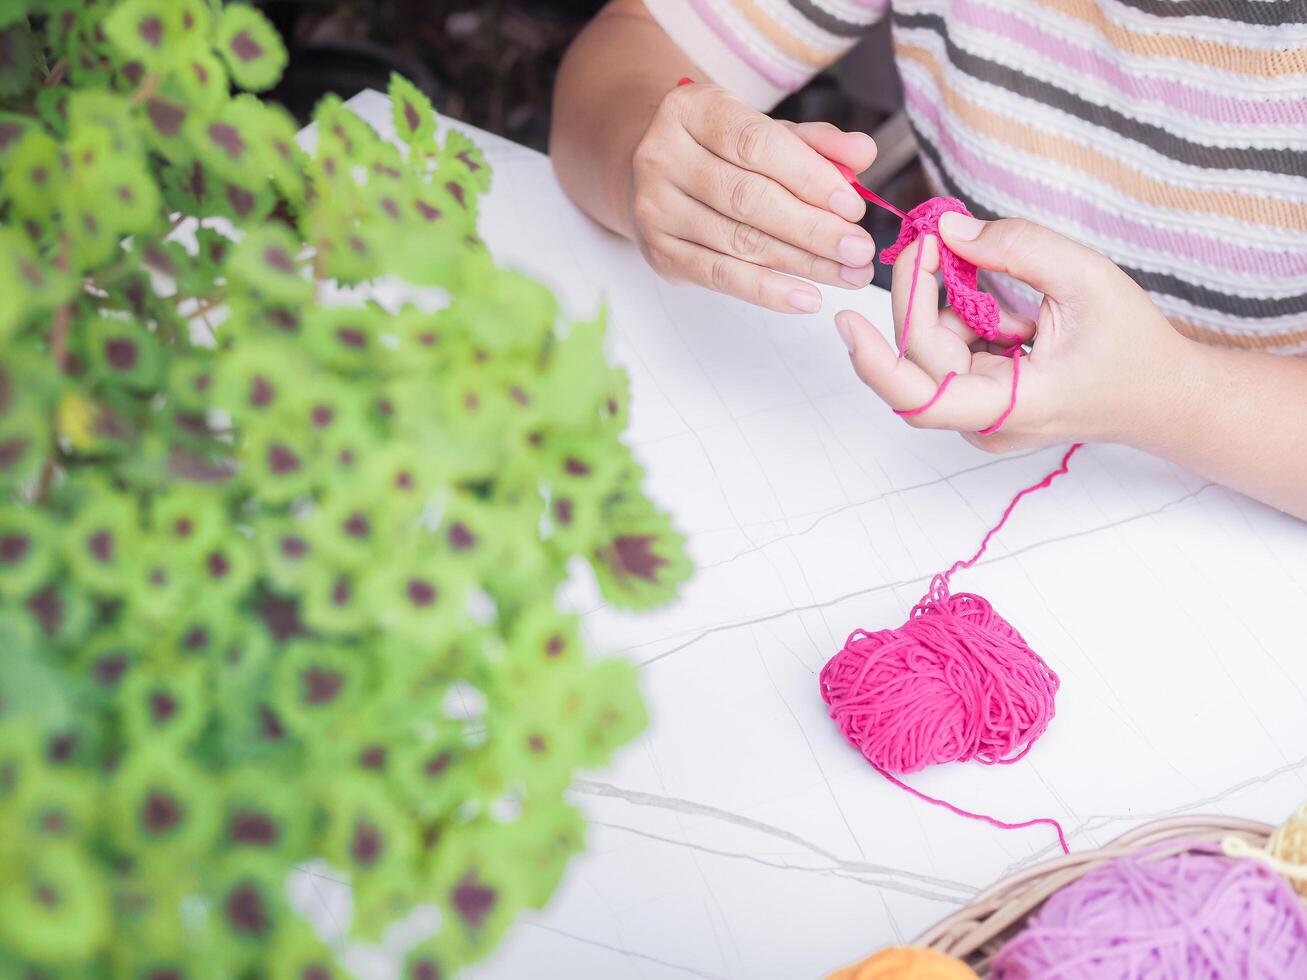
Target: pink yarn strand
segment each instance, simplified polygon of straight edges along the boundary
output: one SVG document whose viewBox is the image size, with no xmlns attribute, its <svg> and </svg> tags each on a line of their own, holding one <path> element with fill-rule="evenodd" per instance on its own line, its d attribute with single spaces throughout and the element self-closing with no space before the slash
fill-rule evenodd
<svg viewBox="0 0 1307 980">
<path fill-rule="evenodd" d="M 912 409 L 894 410 L 895 414 L 901 417 L 907 417 L 916 415 L 926 411 L 939 401 L 950 382 L 957 376 L 956 372 L 949 371 L 945 376 L 930 399 L 922 405 Z"/>
<path fill-rule="evenodd" d="M 997 828 L 1005 830 L 1016 830 L 1038 825 L 1052 826 L 1057 834 L 1060 846 L 1064 854 L 1070 854 L 1069 846 L 1063 827 L 1055 818 L 1041 817 L 1018 822 L 1007 822 L 989 815 L 966 810 L 944 800 L 930 796 L 916 789 L 873 763 L 873 767 L 885 778 L 896 786 L 923 801 L 944 808 L 959 816 L 987 823 Z"/>
<path fill-rule="evenodd" d="M 906 356 L 916 290 L 919 282 L 925 237 L 932 234 L 939 243 L 941 267 L 950 304 L 959 317 L 979 336 L 991 341 L 1012 344 L 1009 354 L 1013 359 L 1013 382 L 1009 404 L 996 422 L 978 433 L 986 436 L 998 431 L 1015 409 L 1022 338 L 1000 329 L 1001 315 L 993 297 L 979 290 L 977 268 L 944 245 L 938 234 L 938 223 L 943 214 L 952 211 L 970 214 L 963 202 L 949 198 L 936 198 L 926 202 L 906 214 L 861 185 L 849 169 L 837 163 L 837 168 L 859 194 L 901 218 L 903 223 L 895 243 L 881 252 L 880 262 L 891 265 L 905 249 L 915 241 L 919 246 L 915 254 L 903 325 L 897 345 L 897 356 L 901 359 Z M 951 372 L 941 381 L 930 401 L 916 408 L 895 411 L 901 418 L 920 414 L 936 403 L 955 374 Z"/>
<path fill-rule="evenodd" d="M 911 318 L 916 289 L 919 281 L 919 276 L 922 260 L 924 245 L 919 245 L 914 258 L 913 269 L 905 312 L 903 329 L 899 341 L 897 354 L 900 359 L 906 357 L 907 340 L 911 324 Z M 943 382 L 935 397 L 931 399 L 932 404 L 942 392 Z M 904 221 L 908 220 L 905 214 Z"/>
<path fill-rule="evenodd" d="M 831 161 L 843 177 L 861 197 L 896 215 L 903 220 L 907 220 L 907 214 L 891 203 L 864 186 L 858 181 L 857 176 L 850 168 L 837 161 Z"/>
<path fill-rule="evenodd" d="M 1008 831 L 1044 824 L 1055 829 L 1063 853 L 1070 853 L 1064 830 L 1058 821 L 1048 816 L 1013 823 L 962 808 L 914 789 L 897 776 L 942 763 L 976 761 L 988 765 L 1006 765 L 1021 761 L 1052 720 L 1059 677 L 981 595 L 949 592 L 952 575 L 977 563 L 1025 495 L 1045 488 L 1066 471 L 1080 443 L 1067 449 L 1058 468 L 1014 496 L 971 558 L 961 559 L 932 579 L 930 587 L 901 627 L 872 633 L 856 629 L 820 672 L 820 692 L 842 734 L 883 777 L 920 800 Z M 997 433 L 1015 410 L 1022 352 L 1021 337 L 1003 332 L 997 300 L 979 289 L 977 268 L 940 242 L 940 266 L 949 302 L 957 316 L 981 338 L 1008 345 L 1013 368 L 1010 400 L 1000 417 L 979 434 Z M 969 213 L 961 201 L 936 197 L 905 214 L 862 187 L 845 167 L 839 169 L 864 198 L 900 216 L 903 223 L 896 243 L 882 251 L 880 261 L 891 265 L 907 246 L 937 232 L 940 216 L 950 211 Z M 923 253 L 918 247 L 897 355 L 904 358 Z M 909 417 L 926 411 L 939 401 L 957 372 L 948 372 L 925 405 L 895 412 Z"/>
<path fill-rule="evenodd" d="M 978 435 L 989 435 L 998 431 L 1015 409 L 1019 376 L 1019 367 L 1022 348 L 1018 345 L 1011 348 L 1011 353 L 1013 372 L 1010 397 L 1008 405 L 998 419 L 990 426 L 978 431 Z"/>
<path fill-rule="evenodd" d="M 1084 444 L 1077 442 L 1068 448 L 1058 466 L 1039 481 L 1019 491 L 1008 504 L 997 523 L 988 530 L 975 553 L 970 558 L 955 562 L 948 570 L 937 577 L 946 590 L 950 577 L 959 570 L 972 567 L 985 553 L 993 537 L 1003 528 L 1022 499 L 1028 495 L 1051 485 L 1056 478 L 1068 472 L 1070 460 Z"/>
</svg>

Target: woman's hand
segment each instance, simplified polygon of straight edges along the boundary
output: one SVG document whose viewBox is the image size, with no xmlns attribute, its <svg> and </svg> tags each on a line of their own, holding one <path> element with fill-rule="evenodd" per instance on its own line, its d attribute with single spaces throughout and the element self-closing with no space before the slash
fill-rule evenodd
<svg viewBox="0 0 1307 980">
<path fill-rule="evenodd" d="M 866 208 L 830 161 L 835 159 L 857 172 L 869 166 L 875 155 L 874 143 L 866 134 L 844 132 L 826 123 L 791 124 L 769 119 L 713 84 L 688 84 L 672 88 L 662 99 L 632 157 L 629 215 L 631 234 L 652 267 L 669 281 L 693 282 L 779 312 L 812 313 L 821 308 L 820 292 L 791 275 L 852 289 L 869 284 L 876 247 L 870 235 L 856 224 Z"/>
<path fill-rule="evenodd" d="M 1196 345 L 1176 332 L 1146 293 L 1107 258 L 1046 228 L 1018 218 L 984 222 L 955 212 L 941 218 L 940 231 L 949 248 L 982 269 L 1005 272 L 1045 294 L 1035 323 L 1003 312 L 1001 330 L 1021 336 L 1032 347 L 1016 366 L 999 345 L 980 340 L 950 309 L 938 310 L 938 244 L 933 236 L 923 237 L 902 253 L 895 264 L 892 292 L 896 337 L 902 337 L 917 248 L 924 248 L 907 331 L 906 358 L 902 360 L 870 322 L 850 310 L 837 315 L 836 322 L 858 376 L 895 410 L 909 410 L 927 404 L 949 371 L 957 374 L 930 409 L 904 418 L 913 427 L 957 429 L 972 443 L 991 452 L 1071 441 L 1114 441 L 1151 449 L 1165 443 L 1168 427 L 1176 424 L 1182 393 L 1193 387 Z M 979 435 L 1001 417 L 1012 399 L 1014 366 L 1020 368 L 1014 408 L 997 433 Z"/>
</svg>

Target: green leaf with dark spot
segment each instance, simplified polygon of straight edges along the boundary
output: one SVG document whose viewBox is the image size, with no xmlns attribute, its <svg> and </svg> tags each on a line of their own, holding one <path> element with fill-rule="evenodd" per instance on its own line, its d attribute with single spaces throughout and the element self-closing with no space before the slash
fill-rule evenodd
<svg viewBox="0 0 1307 980">
<path fill-rule="evenodd" d="M 207 49 L 196 47 L 187 51 L 179 57 L 173 71 L 173 75 L 180 93 L 184 94 L 194 107 L 203 111 L 213 111 L 226 99 L 229 89 L 228 73 L 222 62 Z"/>
<path fill-rule="evenodd" d="M 41 128 L 32 127 L 13 143 L 4 163 L 5 171 L 0 191 L 11 204 L 16 215 L 46 220 L 54 214 L 63 180 L 63 175 L 59 157 L 59 147 L 55 140 Z M 0 120 L 0 130 L 6 125 Z"/>
<path fill-rule="evenodd" d="M 0 162 L 4 162 L 18 144 L 21 137 L 34 125 L 32 119 L 26 116 L 5 112 L 0 112 Z"/>
<path fill-rule="evenodd" d="M 182 47 L 180 33 L 171 11 L 169 0 L 123 0 L 103 19 L 103 31 L 121 59 L 127 61 L 135 59 L 152 66 L 155 70 L 170 63 Z"/>
<path fill-rule="evenodd" d="M 418 152 L 431 154 L 435 152 L 434 141 L 436 122 L 435 113 L 428 97 L 412 83 L 397 73 L 392 73 L 389 85 L 389 93 L 392 109 L 392 120 L 397 136 Z"/>
<path fill-rule="evenodd" d="M 257 120 L 255 114 L 249 111 L 246 104 L 233 100 L 225 105 L 216 114 L 203 116 L 192 114 L 187 121 L 187 134 L 198 158 L 219 175 L 238 182 L 248 182 L 261 165 L 253 144 L 257 137 L 255 130 Z"/>
<path fill-rule="evenodd" d="M 302 272 L 299 261 L 299 244 L 286 228 L 274 224 L 248 230 L 228 261 L 228 273 L 235 280 L 271 298 L 297 304 L 307 301 L 313 292 L 313 282 Z"/>
<path fill-rule="evenodd" d="M 610 505 L 605 515 L 603 539 L 590 556 L 601 590 L 607 600 L 624 608 L 641 609 L 655 607 L 671 601 L 680 585 L 689 577 L 691 566 L 686 554 L 682 537 L 672 529 L 670 521 L 644 499 L 629 499 Z"/>
<path fill-rule="evenodd" d="M 262 13 L 254 8 L 242 3 L 229 3 L 222 9 L 217 32 L 217 48 L 226 63 L 236 84 L 245 89 L 260 91 L 271 87 L 279 79 L 287 61 L 287 53 L 278 32 Z"/>
<path fill-rule="evenodd" d="M 102 493 L 79 510 L 64 532 L 64 551 L 75 577 L 84 587 L 104 596 L 120 596 L 126 588 L 140 533 L 140 522 L 135 502 L 127 495 Z"/>
<path fill-rule="evenodd" d="M 0 594 L 15 600 L 27 595 L 49 577 L 60 557 L 62 542 L 53 522 L 43 513 L 10 506 L 0 509 Z"/>
<path fill-rule="evenodd" d="M 442 176 L 458 181 L 466 188 L 476 193 L 489 192 L 491 179 L 491 170 L 481 149 L 459 130 L 451 128 L 447 134 L 441 153 L 438 173 Z"/>
</svg>

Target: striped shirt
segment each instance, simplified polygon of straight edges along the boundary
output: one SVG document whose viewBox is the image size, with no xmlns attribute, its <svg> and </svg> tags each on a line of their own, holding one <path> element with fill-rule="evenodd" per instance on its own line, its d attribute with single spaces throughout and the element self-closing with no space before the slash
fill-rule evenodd
<svg viewBox="0 0 1307 980">
<path fill-rule="evenodd" d="M 979 218 L 1019 215 L 1054 228 L 1106 254 L 1144 287 L 1181 332 L 1213 344 L 1307 353 L 1307 0 L 904 0 L 891 5 L 894 44 L 908 115 L 930 177 L 940 193 L 962 198 Z M 886 0 L 644 0 L 653 15 L 705 73 L 761 109 L 769 108 L 845 52 L 884 11 Z M 1040 297 L 1024 284 L 996 274 L 988 283 L 1007 307 L 1033 317 Z"/>
</svg>

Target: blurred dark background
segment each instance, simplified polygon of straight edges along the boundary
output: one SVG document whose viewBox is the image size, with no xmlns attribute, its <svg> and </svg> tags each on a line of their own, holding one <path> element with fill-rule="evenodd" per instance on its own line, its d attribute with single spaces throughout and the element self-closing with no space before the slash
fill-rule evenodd
<svg viewBox="0 0 1307 980">
<path fill-rule="evenodd" d="M 440 112 L 544 152 L 547 146 L 552 88 L 559 62 L 572 38 L 604 3 L 599 0 L 262 0 L 259 4 L 284 35 L 292 56 L 284 79 L 272 96 L 305 121 L 320 95 L 333 91 L 346 98 L 365 88 L 385 89 L 391 71 L 399 71 L 428 93 Z M 929 195 L 900 111 L 901 95 L 891 65 L 887 29 L 873 33 L 839 65 L 781 104 L 774 114 L 797 121 L 822 120 L 877 135 L 882 157 L 866 179 L 888 199 L 906 209 Z M 894 240 L 898 221 L 875 209 L 865 222 L 880 243 Z"/>
</svg>

